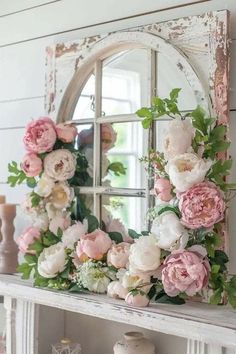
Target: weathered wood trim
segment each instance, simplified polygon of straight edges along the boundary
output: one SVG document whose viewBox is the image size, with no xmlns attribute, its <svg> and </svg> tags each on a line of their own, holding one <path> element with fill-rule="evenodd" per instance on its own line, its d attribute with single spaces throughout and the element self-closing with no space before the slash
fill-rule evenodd
<svg viewBox="0 0 236 354">
<path fill-rule="evenodd" d="M 5 296 L 4 299 L 4 306 L 6 310 L 6 354 L 16 354 L 16 332 L 15 321 L 16 303 L 16 299 L 13 298 L 9 296 Z"/>
<path fill-rule="evenodd" d="M 207 352 L 207 347 L 205 343 L 201 341 L 191 340 L 193 339 L 188 339 L 187 346 L 187 354 L 210 354 L 208 353 Z M 216 352 L 215 354 L 217 354 Z"/>
<path fill-rule="evenodd" d="M 161 304 L 148 307 L 143 309 L 129 307 L 122 301 L 111 299 L 106 296 L 101 296 L 93 294 L 70 294 L 70 293 L 37 288 L 32 287 L 29 281 L 24 281 L 12 276 L 0 275 L 0 293 L 8 297 L 13 295 L 18 300 L 28 301 L 38 304 L 49 306 L 104 319 L 137 326 L 167 334 L 191 339 L 215 345 L 224 346 L 235 349 L 236 343 L 236 312 L 232 309 L 197 303 L 189 303 L 183 306 L 174 306 Z M 10 354 L 15 354 L 14 351 Z"/>
</svg>

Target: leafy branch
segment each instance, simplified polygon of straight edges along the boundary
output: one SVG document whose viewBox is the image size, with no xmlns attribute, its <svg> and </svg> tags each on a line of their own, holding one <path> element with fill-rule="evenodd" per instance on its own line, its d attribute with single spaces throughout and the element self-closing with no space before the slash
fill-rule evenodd
<svg viewBox="0 0 236 354">
<path fill-rule="evenodd" d="M 8 164 L 8 170 L 12 175 L 9 176 L 7 182 L 11 187 L 15 187 L 17 183 L 19 185 L 25 181 L 27 182 L 28 187 L 33 188 L 36 186 L 36 179 L 33 177 L 27 177 L 23 170 L 19 169 L 16 162 L 14 161 L 12 161 L 12 162 Z"/>
</svg>

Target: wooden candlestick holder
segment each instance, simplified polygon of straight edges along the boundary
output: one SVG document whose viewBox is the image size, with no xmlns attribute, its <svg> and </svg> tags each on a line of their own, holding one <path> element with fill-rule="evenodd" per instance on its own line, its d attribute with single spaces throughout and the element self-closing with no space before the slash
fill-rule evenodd
<svg viewBox="0 0 236 354">
<path fill-rule="evenodd" d="M 18 249 L 17 245 L 14 240 L 14 233 L 15 229 L 14 225 L 14 221 L 16 214 L 16 205 L 12 204 L 0 204 L 0 216 L 2 227 L 1 225 L 2 240 L 0 243 L 0 273 L 5 274 L 12 274 L 16 273 L 17 265 L 18 267 Z"/>
</svg>

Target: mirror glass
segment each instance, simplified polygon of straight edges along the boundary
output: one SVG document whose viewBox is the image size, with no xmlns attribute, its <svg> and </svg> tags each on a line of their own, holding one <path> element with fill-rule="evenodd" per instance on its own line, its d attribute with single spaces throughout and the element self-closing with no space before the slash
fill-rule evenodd
<svg viewBox="0 0 236 354">
<path fill-rule="evenodd" d="M 94 106 L 95 102 L 95 76 L 93 72 L 85 84 L 83 88 L 80 96 L 76 105 L 72 119 L 75 120 L 81 119 L 92 118 L 95 116 L 95 110 Z"/>
<path fill-rule="evenodd" d="M 143 105 L 147 103 L 148 90 L 148 86 L 150 82 L 150 69 L 148 57 L 150 51 L 146 48 L 140 48 L 136 49 L 121 52 L 110 57 L 103 62 L 102 77 L 102 111 L 104 116 L 111 115 L 126 114 L 133 113 Z"/>
</svg>

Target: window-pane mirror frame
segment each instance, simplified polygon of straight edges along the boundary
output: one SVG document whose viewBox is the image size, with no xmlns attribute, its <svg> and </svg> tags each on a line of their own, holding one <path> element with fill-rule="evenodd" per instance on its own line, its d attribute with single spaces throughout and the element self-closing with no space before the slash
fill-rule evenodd
<svg viewBox="0 0 236 354">
<path fill-rule="evenodd" d="M 125 32 L 119 32 L 91 37 L 71 43 L 61 43 L 47 49 L 47 63 L 48 73 L 46 83 L 46 110 L 61 122 L 72 118 L 75 105 L 90 74 L 95 70 L 96 83 L 95 88 L 95 119 L 82 119 L 79 123 L 95 122 L 94 136 L 95 140 L 94 153 L 94 184 L 92 188 L 86 187 L 82 192 L 93 193 L 96 201 L 94 209 L 95 214 L 99 217 L 100 203 L 100 195 L 104 193 L 108 194 L 135 195 L 139 197 L 146 197 L 148 206 L 150 206 L 150 190 L 147 179 L 144 188 L 136 190 L 116 190 L 112 188 L 108 190 L 100 186 L 100 177 L 99 173 L 100 157 L 100 127 L 103 122 L 113 122 L 140 121 L 135 115 L 101 116 L 101 80 L 99 80 L 103 60 L 113 54 L 124 50 L 146 45 L 150 50 L 150 67 L 154 73 L 159 51 L 173 59 L 177 69 L 182 71 L 193 88 L 198 102 L 211 112 L 219 116 L 219 123 L 228 124 L 228 16 L 228 11 L 218 11 L 199 16 L 195 16 L 131 29 Z M 147 147 L 155 147 L 155 135 L 154 127 L 146 135 L 148 143 Z M 152 79 L 150 83 L 150 101 L 152 93 L 158 94 L 156 90 L 156 75 L 151 75 Z M 227 250 L 227 238 L 224 246 Z M 209 65 L 206 70 L 206 61 Z"/>
</svg>

